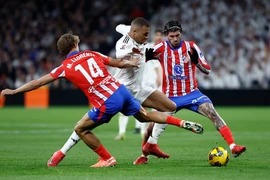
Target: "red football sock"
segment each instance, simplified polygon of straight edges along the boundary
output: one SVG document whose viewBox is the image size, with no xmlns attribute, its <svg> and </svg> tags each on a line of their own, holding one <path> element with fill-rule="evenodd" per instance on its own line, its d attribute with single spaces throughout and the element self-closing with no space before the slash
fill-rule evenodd
<svg viewBox="0 0 270 180">
<path fill-rule="evenodd" d="M 219 131 L 222 136 L 224 139 L 228 144 L 229 145 L 233 144 L 234 143 L 234 139 L 231 131 L 228 126 L 226 126 L 226 125 L 222 127 Z"/>
<path fill-rule="evenodd" d="M 107 160 L 111 158 L 111 155 L 110 154 L 102 144 L 100 144 L 100 146 L 93 151 L 98 154 L 102 159 Z"/>
<path fill-rule="evenodd" d="M 180 127 L 182 120 L 179 119 L 172 116 L 168 116 L 166 120 L 166 123 L 169 124 L 174 125 Z"/>
</svg>

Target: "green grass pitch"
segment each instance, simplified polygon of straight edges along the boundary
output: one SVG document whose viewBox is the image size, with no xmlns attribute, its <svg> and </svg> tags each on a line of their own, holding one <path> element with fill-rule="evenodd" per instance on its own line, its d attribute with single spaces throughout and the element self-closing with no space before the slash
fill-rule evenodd
<svg viewBox="0 0 270 180">
<path fill-rule="evenodd" d="M 101 140 L 103 144 L 117 160 L 117 166 L 112 168 L 106 168 L 94 169 L 89 166 L 97 162 L 98 156 L 94 153 L 81 141 L 68 154 L 58 167 L 52 168 L 47 168 L 46 164 L 52 153 L 60 148 L 70 135 L 75 124 L 89 108 L 85 107 L 53 107 L 44 110 L 40 109 L 25 109 L 21 107 L 5 107 L 0 110 L 0 179 L 11 180 L 16 180 L 45 179 L 50 180 L 54 179 L 73 180 L 87 179 L 91 180 L 96 179 L 101 180 L 118 179 L 161 179 L 168 180 L 170 179 L 193 180 L 236 179 L 252 180 L 259 179 L 270 180 L 270 107 L 216 107 L 219 113 L 230 127 L 233 133 L 236 143 L 247 146 L 247 151 L 238 158 L 231 157 L 226 167 L 211 167 L 207 161 L 207 155 L 211 148 L 218 146 L 222 146 L 229 150 L 228 146 L 220 135 L 215 129 L 211 121 L 202 116 L 186 110 L 182 110 L 176 114 L 177 117 L 198 122 L 204 126 L 205 130 L 204 135 L 198 135 L 173 126 L 168 127 L 161 137 L 159 143 L 162 150 L 170 154 L 170 158 L 165 160 L 151 157 L 148 164 L 136 166 L 131 163 L 141 154 L 141 140 L 140 135 L 133 133 L 135 123 L 133 118 L 130 118 L 125 141 L 115 141 L 114 138 L 118 133 L 117 116 L 109 123 L 97 128 L 93 131 Z"/>
</svg>

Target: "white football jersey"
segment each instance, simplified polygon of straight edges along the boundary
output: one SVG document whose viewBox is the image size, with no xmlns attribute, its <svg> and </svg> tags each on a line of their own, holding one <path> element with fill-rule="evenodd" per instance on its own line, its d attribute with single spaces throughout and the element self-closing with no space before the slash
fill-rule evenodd
<svg viewBox="0 0 270 180">
<path fill-rule="evenodd" d="M 128 26 L 120 24 L 116 27 L 116 31 L 124 35 L 117 41 L 116 46 L 116 57 L 118 58 L 122 58 L 126 56 L 139 57 L 140 61 L 140 64 L 138 69 L 137 67 L 131 68 L 124 68 L 120 70 L 116 75 L 115 73 L 115 78 L 117 79 L 128 88 L 133 95 L 134 95 L 141 90 L 142 90 L 142 80 L 144 71 L 145 61 L 145 54 L 144 56 L 145 50 L 145 44 L 139 44 L 128 35 L 128 33 L 130 30 L 130 26 Z M 132 52 L 132 48 L 136 48 L 140 50 L 140 52 L 144 54 L 143 55 L 137 54 Z"/>
</svg>

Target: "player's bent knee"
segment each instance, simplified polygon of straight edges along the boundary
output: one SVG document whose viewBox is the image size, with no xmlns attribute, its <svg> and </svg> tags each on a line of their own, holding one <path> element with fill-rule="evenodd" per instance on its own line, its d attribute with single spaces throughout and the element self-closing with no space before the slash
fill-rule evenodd
<svg viewBox="0 0 270 180">
<path fill-rule="evenodd" d="M 148 116 L 147 117 L 147 112 L 146 111 L 141 109 L 139 112 L 134 115 L 134 116 L 138 121 L 143 122 L 149 122 L 150 120 Z"/>
<path fill-rule="evenodd" d="M 85 132 L 83 129 L 78 126 L 80 125 L 76 125 L 74 129 L 74 130 L 79 137 L 82 138 L 80 137 L 84 136 Z"/>
<path fill-rule="evenodd" d="M 175 112 L 177 107 L 175 103 L 171 101 L 171 102 L 166 103 L 162 104 L 164 105 L 163 112 Z"/>
</svg>

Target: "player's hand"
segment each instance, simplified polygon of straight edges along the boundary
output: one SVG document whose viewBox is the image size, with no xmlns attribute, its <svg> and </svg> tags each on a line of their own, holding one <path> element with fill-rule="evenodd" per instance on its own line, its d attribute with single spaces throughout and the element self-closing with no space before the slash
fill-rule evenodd
<svg viewBox="0 0 270 180">
<path fill-rule="evenodd" d="M 132 52 L 138 54 L 143 55 L 143 53 L 137 48 L 133 47 L 132 50 Z"/>
<path fill-rule="evenodd" d="M 13 95 L 14 94 L 14 90 L 10 89 L 5 89 L 1 91 L 1 98 L 2 98 L 7 95 Z"/>
<path fill-rule="evenodd" d="M 189 50 L 188 53 L 189 54 L 192 64 L 193 62 L 196 66 L 198 63 L 198 59 L 199 57 L 197 52 L 195 48 L 192 47 L 191 50 L 192 50 L 192 54 Z"/>
<path fill-rule="evenodd" d="M 134 57 L 130 56 L 129 61 L 130 65 L 133 67 L 137 67 L 138 68 L 140 64 L 140 60 L 139 62 L 140 58 L 137 56 L 138 57 Z"/>
<path fill-rule="evenodd" d="M 156 59 L 158 59 L 154 57 L 154 49 L 152 48 L 146 48 L 145 53 L 146 60 Z"/>
</svg>

